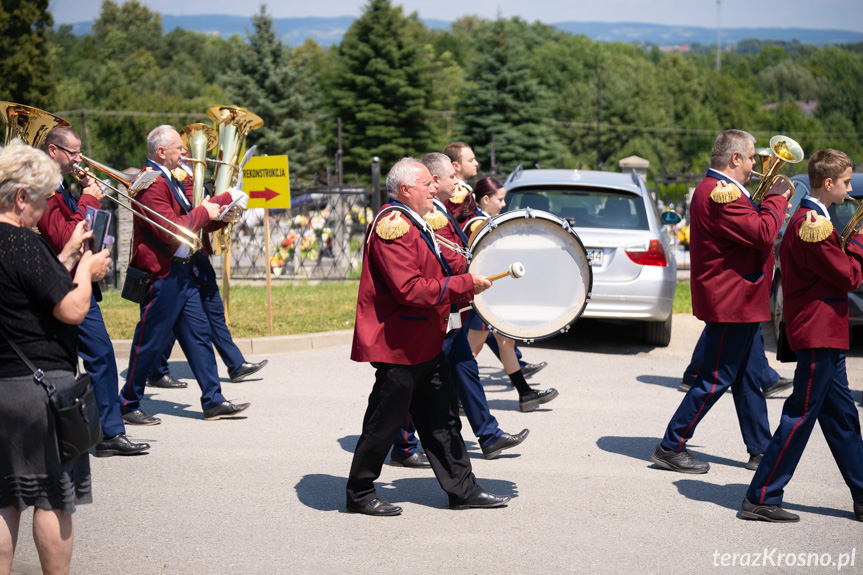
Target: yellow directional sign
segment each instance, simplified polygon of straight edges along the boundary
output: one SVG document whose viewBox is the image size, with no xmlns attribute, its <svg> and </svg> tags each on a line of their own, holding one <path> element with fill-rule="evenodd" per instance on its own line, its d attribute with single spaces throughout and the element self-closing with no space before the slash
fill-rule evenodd
<svg viewBox="0 0 863 575">
<path fill-rule="evenodd" d="M 270 209 L 279 208 L 290 209 L 290 190 L 288 164 L 288 158 L 285 154 L 281 156 L 263 156 L 251 158 L 243 168 L 243 191 L 249 195 L 248 209 L 255 208 L 266 208 Z"/>
</svg>

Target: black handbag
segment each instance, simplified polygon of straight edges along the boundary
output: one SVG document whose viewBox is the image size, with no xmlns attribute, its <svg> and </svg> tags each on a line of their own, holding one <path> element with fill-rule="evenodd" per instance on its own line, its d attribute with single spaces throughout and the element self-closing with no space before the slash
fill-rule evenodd
<svg viewBox="0 0 863 575">
<path fill-rule="evenodd" d="M 150 282 L 150 274 L 144 271 L 128 265 L 121 297 L 134 303 L 140 303 L 143 299 Z"/>
<path fill-rule="evenodd" d="M 48 401 L 54 420 L 58 447 L 61 463 L 66 464 L 73 461 L 88 451 L 102 440 L 102 431 L 94 392 L 89 375 L 85 373 L 77 377 L 73 385 L 67 388 L 60 390 L 48 379 L 43 371 L 33 365 L 16 344 L 3 333 L 10 345 L 33 373 L 34 380 L 44 388 L 48 396 Z"/>
<path fill-rule="evenodd" d="M 777 350 L 776 357 L 778 361 L 785 363 L 792 363 L 798 361 L 795 353 L 791 348 L 786 335 L 785 319 L 780 321 L 779 327 L 779 331 L 777 339 Z"/>
</svg>

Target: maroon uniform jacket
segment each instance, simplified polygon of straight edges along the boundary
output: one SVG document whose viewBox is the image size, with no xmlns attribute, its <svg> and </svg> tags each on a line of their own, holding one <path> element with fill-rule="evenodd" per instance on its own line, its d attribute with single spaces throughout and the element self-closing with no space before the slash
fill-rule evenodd
<svg viewBox="0 0 863 575">
<path fill-rule="evenodd" d="M 839 232 L 835 229 L 822 241 L 805 241 L 800 238 L 800 230 L 811 211 L 821 214 L 820 208 L 805 200 L 789 222 L 780 247 L 780 263 L 782 270 L 783 312 L 786 323 L 786 334 L 791 348 L 796 350 L 818 348 L 849 349 L 849 315 L 848 292 L 857 288 L 863 281 L 863 236 L 858 234 L 849 241 L 846 254 L 841 248 Z"/>
<path fill-rule="evenodd" d="M 77 202 L 78 206 L 74 213 L 69 209 L 60 190 L 47 200 L 46 209 L 37 225 L 40 234 L 49 244 L 55 252 L 59 254 L 69 240 L 77 225 L 85 219 L 87 205 L 96 209 L 101 209 L 101 202 L 93 196 L 88 194 L 82 194 Z"/>
<path fill-rule="evenodd" d="M 181 244 L 175 237 L 136 217 L 134 222 L 133 247 L 130 265 L 150 273 L 153 279 L 166 277 L 170 273 L 171 265 L 170 255 L 176 251 Z M 186 215 L 181 208 L 164 174 L 160 169 L 160 175 L 149 187 L 138 193 L 135 199 L 181 226 L 194 232 L 203 229 L 206 234 L 225 225 L 221 222 L 210 222 L 206 209 L 202 206 L 195 207 Z M 132 206 L 135 210 L 169 230 L 178 233 L 174 227 L 164 220 L 137 206 Z M 230 194 L 226 192 L 215 200 L 211 199 L 206 201 L 217 201 L 221 206 L 231 203 Z M 183 184 L 189 203 L 192 202 L 191 187 Z"/>
<path fill-rule="evenodd" d="M 379 362 L 404 365 L 414 365 L 433 359 L 442 349 L 451 304 L 473 300 L 473 280 L 469 274 L 447 276 L 435 254 L 418 229 L 406 215 L 398 214 L 409 226 L 405 234 L 395 239 L 387 240 L 380 237 L 372 224 L 364 249 L 363 265 L 359 289 L 351 359 L 358 362 Z M 382 211 L 391 206 L 385 205 Z"/>
<path fill-rule="evenodd" d="M 466 258 L 460 254 L 442 245 L 441 246 L 441 251 L 451 268 L 454 275 L 464 274 L 466 270 Z M 461 239 L 453 224 L 453 220 L 447 218 L 447 225 L 434 231 L 437 235 L 461 247 L 466 248 Z M 446 210 L 443 204 L 439 204 L 435 201 L 434 210 Z"/>
<path fill-rule="evenodd" d="M 773 244 L 783 221 L 787 200 L 781 195 L 768 196 L 759 207 L 741 192 L 737 199 L 723 203 L 711 199 L 711 194 L 721 179 L 734 186 L 727 177 L 711 169 L 694 192 L 690 209 L 691 292 L 694 315 L 704 321 L 730 323 L 753 323 L 770 319 L 769 298 L 774 263 Z"/>
</svg>

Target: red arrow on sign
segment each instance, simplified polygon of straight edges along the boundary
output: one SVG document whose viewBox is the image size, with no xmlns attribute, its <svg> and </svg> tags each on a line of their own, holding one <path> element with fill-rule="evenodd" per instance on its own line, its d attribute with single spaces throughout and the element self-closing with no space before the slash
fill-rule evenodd
<svg viewBox="0 0 863 575">
<path fill-rule="evenodd" d="M 267 202 L 279 196 L 280 193 L 265 187 L 264 191 L 249 191 L 249 199 L 262 199 Z"/>
</svg>

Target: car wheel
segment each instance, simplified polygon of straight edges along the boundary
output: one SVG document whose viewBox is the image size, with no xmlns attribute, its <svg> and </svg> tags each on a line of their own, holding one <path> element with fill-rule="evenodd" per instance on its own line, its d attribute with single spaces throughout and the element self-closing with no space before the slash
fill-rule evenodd
<svg viewBox="0 0 863 575">
<path fill-rule="evenodd" d="M 670 314 L 667 320 L 663 322 L 646 322 L 644 328 L 644 340 L 646 344 L 661 347 L 667 347 L 670 342 L 672 326 L 672 315 Z"/>
<path fill-rule="evenodd" d="M 773 306 L 771 310 L 771 314 L 774 333 L 774 337 L 778 342 L 779 334 L 779 327 L 783 317 L 783 295 L 781 282 L 777 279 L 772 300 Z"/>
</svg>

